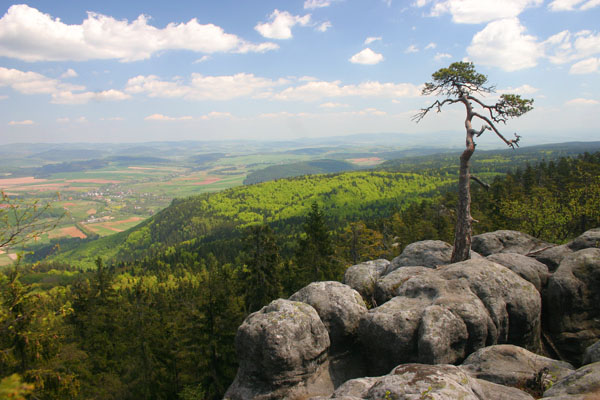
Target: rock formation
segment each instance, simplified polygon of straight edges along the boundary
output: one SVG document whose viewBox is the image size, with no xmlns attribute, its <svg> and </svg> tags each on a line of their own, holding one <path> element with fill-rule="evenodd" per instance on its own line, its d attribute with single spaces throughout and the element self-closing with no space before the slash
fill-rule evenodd
<svg viewBox="0 0 600 400">
<path fill-rule="evenodd" d="M 238 331 L 236 342 L 240 365 L 236 379 L 227 392 L 225 399 L 348 399 L 529 399 L 542 397 L 546 399 L 582 399 L 600 390 L 600 363 L 597 355 L 600 336 L 600 248 L 600 228 L 587 232 L 566 245 L 556 246 L 515 231 L 500 231 L 474 236 L 472 260 L 449 264 L 450 245 L 437 241 L 424 241 L 408 246 L 402 254 L 390 262 L 383 260 L 370 261 L 348 268 L 343 282 L 319 282 L 310 284 L 285 300 L 279 299 L 247 317 Z M 545 350 L 570 362 L 552 359 L 543 355 Z"/>
</svg>

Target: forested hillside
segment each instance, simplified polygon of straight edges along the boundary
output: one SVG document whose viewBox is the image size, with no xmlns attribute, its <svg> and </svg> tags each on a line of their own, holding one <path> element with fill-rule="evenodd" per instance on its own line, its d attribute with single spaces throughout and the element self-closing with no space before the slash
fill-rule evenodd
<svg viewBox="0 0 600 400">
<path fill-rule="evenodd" d="M 434 196 L 453 182 L 454 177 L 435 173 L 405 173 L 382 171 L 361 171 L 334 175 L 318 175 L 298 177 L 293 179 L 272 181 L 256 185 L 238 187 L 220 192 L 174 200 L 171 206 L 159 213 L 150 220 L 131 230 L 100 240 L 90 242 L 73 250 L 59 254 L 57 259 L 64 261 L 81 262 L 83 266 L 91 266 L 98 255 L 124 261 L 129 261 L 159 253 L 171 246 L 203 246 L 208 251 L 221 253 L 216 242 L 231 250 L 236 249 L 223 243 L 237 239 L 245 227 L 258 223 L 271 224 L 282 236 L 297 233 L 301 222 L 313 203 L 317 202 L 333 224 L 340 226 L 359 219 L 375 220 L 384 217 L 418 199 Z M 220 254 L 223 260 L 230 261 L 235 257 L 235 250 L 228 254 Z"/>
<path fill-rule="evenodd" d="M 452 240 L 456 197 L 452 190 L 453 174 L 426 170 L 418 173 L 382 171 L 367 171 L 280 180 L 174 201 L 171 206 L 140 226 L 104 240 L 90 242 L 78 253 L 61 253 L 62 262 L 44 262 L 33 265 L 21 265 L 0 274 L 0 369 L 2 379 L 0 388 L 33 393 L 37 399 L 220 399 L 237 370 L 233 337 L 244 316 L 277 297 L 286 297 L 310 281 L 340 279 L 347 266 L 370 259 L 395 256 L 409 243 L 424 239 Z M 562 243 L 588 229 L 600 226 L 600 152 L 524 166 L 507 174 L 496 175 L 488 191 L 473 182 L 473 216 L 481 222 L 475 225 L 476 232 L 515 228 L 548 241 Z M 100 255 L 91 269 L 79 271 L 84 264 L 67 258 L 77 255 L 85 261 Z"/>
<path fill-rule="evenodd" d="M 345 161 L 324 159 L 322 160 L 316 160 L 297 163 L 278 165 L 272 166 L 256 171 L 249 173 L 243 183 L 247 185 L 263 182 L 276 179 L 286 178 L 304 175 L 342 172 L 357 169 L 355 165 Z"/>
</svg>

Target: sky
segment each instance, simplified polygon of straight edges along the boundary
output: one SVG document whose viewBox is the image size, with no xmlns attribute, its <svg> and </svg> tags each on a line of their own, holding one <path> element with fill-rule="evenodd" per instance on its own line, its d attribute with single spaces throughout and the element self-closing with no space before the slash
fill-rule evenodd
<svg viewBox="0 0 600 400">
<path fill-rule="evenodd" d="M 493 104 L 500 93 L 515 93 L 534 100 L 535 110 L 498 128 L 509 136 L 518 131 L 524 144 L 600 139 L 600 0 L 207 0 L 137 1 L 41 0 L 17 3 L 0 0 L 0 144 L 35 142 L 125 142 L 244 139 L 279 140 L 367 133 L 436 133 L 463 135 L 464 107 L 455 104 L 416 123 L 410 118 L 421 108 L 435 102 L 435 98 L 421 95 L 422 84 L 431 80 L 431 73 L 456 61 L 471 61 L 498 91 L 483 100 Z M 488 131 L 485 140 L 502 143 Z"/>
</svg>

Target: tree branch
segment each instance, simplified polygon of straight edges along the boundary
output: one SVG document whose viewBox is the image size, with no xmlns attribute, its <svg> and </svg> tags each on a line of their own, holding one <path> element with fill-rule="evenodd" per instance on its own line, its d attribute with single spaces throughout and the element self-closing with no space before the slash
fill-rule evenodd
<svg viewBox="0 0 600 400">
<path fill-rule="evenodd" d="M 451 104 L 463 101 L 459 99 L 446 99 L 441 102 L 437 99 L 433 104 L 426 108 L 421 109 L 420 112 L 419 112 L 412 117 L 411 120 L 416 122 L 417 123 L 421 121 L 433 108 L 437 108 L 437 112 L 441 112 L 441 108 L 446 104 Z"/>
<path fill-rule="evenodd" d="M 481 180 L 477 177 L 473 175 L 470 175 L 470 179 L 471 179 L 479 184 L 487 190 L 489 190 L 490 186 L 489 184 Z"/>
<path fill-rule="evenodd" d="M 515 146 L 519 147 L 518 145 L 519 139 L 520 141 L 520 136 L 515 133 L 515 139 L 513 139 L 509 140 L 504 137 L 495 126 L 493 122 L 488 118 L 478 113 L 474 112 L 473 111 L 472 116 L 477 117 L 484 121 L 488 124 L 490 129 L 494 131 L 498 137 L 499 137 L 509 146 L 514 149 Z"/>
</svg>

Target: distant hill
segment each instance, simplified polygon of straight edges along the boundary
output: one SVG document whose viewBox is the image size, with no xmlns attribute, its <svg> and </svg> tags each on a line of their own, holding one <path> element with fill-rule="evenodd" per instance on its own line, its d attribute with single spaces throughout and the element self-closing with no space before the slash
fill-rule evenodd
<svg viewBox="0 0 600 400">
<path fill-rule="evenodd" d="M 278 165 L 271 166 L 257 171 L 251 172 L 246 178 L 243 183 L 246 185 L 269 181 L 276 179 L 287 178 L 304 175 L 328 173 L 335 173 L 354 170 L 358 168 L 353 164 L 345 161 L 324 159 L 322 160 L 317 160 Z"/>
<path fill-rule="evenodd" d="M 33 154 L 28 158 L 36 158 L 45 160 L 50 161 L 60 161 L 64 162 L 68 161 L 85 160 L 96 159 L 100 158 L 105 154 L 101 151 L 89 149 L 52 149 L 42 152 Z"/>
</svg>

